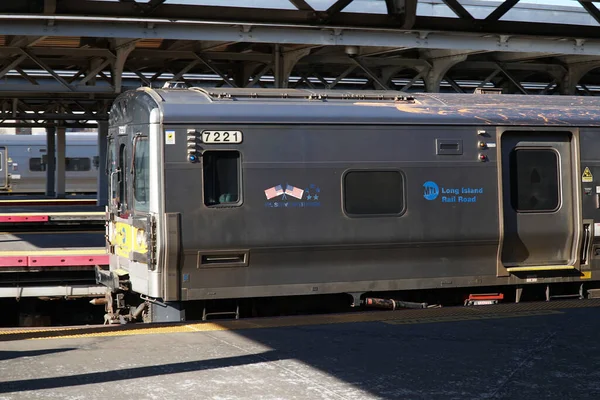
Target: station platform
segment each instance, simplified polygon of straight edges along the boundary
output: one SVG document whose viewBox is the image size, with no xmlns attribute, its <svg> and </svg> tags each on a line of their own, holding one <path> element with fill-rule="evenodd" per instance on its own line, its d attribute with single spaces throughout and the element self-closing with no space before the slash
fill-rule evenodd
<svg viewBox="0 0 600 400">
<path fill-rule="evenodd" d="M 95 197 L 81 197 L 61 199 L 52 199 L 40 196 L 11 196 L 0 198 L 0 298 L 43 297 L 72 297 L 83 296 L 94 297 L 101 296 L 105 289 L 95 284 L 94 265 L 108 265 L 108 257 L 105 247 L 105 225 L 106 217 L 104 207 L 97 207 Z"/>
<path fill-rule="evenodd" d="M 78 281 L 82 279 L 82 271 L 88 274 L 87 282 L 94 282 L 94 265 L 108 265 L 108 256 L 106 251 L 104 233 L 96 230 L 84 231 L 63 230 L 56 231 L 39 229 L 31 231 L 9 232 L 0 232 L 0 298 L 14 298 L 48 296 L 66 297 L 85 296 L 96 297 L 104 294 L 105 290 L 102 286 L 94 284 L 78 285 Z"/>
<path fill-rule="evenodd" d="M 594 399 L 600 396 L 599 359 L 600 302 L 596 300 L 559 301 L 418 310 L 381 311 L 361 313 L 254 319 L 232 321 L 176 324 L 157 326 L 117 326 L 40 329 L 9 329 L 0 331 L 0 399 L 76 398 L 95 399 L 117 398 L 148 399 L 501 399 Z"/>
<path fill-rule="evenodd" d="M 46 231 L 42 232 L 36 231 L 29 232 L 0 232 L 0 267 L 0 271 L 8 269 L 33 267 L 38 268 L 44 267 L 79 266 L 105 265 L 109 262 L 104 243 L 104 234 L 96 231 Z"/>
</svg>

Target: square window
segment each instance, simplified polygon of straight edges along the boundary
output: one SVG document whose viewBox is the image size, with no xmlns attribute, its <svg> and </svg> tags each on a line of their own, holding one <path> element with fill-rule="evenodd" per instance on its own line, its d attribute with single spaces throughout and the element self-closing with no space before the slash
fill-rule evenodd
<svg viewBox="0 0 600 400">
<path fill-rule="evenodd" d="M 402 213 L 404 209 L 404 182 L 403 175 L 398 171 L 351 171 L 346 174 L 344 178 L 344 204 L 346 213 L 352 215 L 397 215 Z"/>
<path fill-rule="evenodd" d="M 557 153 L 553 150 L 537 149 L 516 149 L 511 152 L 510 159 L 511 202 L 514 209 L 520 212 L 549 212 L 554 211 L 558 208 L 560 203 L 559 182 L 559 161 Z"/>
<path fill-rule="evenodd" d="M 240 200 L 240 153 L 237 151 L 207 151 L 203 153 L 203 173 L 204 195 L 204 202 L 206 206 L 227 205 L 237 205 Z"/>
</svg>

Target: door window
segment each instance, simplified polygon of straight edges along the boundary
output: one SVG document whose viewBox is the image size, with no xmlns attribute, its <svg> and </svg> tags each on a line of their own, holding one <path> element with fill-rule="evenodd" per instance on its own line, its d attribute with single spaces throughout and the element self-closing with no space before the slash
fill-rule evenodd
<svg viewBox="0 0 600 400">
<path fill-rule="evenodd" d="M 549 212 L 556 211 L 560 206 L 559 158 L 557 152 L 551 149 L 514 149 L 510 155 L 510 163 L 511 199 L 512 207 L 518 212 Z"/>
</svg>

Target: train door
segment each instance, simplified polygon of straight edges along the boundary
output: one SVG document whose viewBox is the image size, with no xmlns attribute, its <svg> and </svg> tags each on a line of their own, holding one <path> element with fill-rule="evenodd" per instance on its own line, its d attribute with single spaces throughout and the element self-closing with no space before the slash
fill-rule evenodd
<svg viewBox="0 0 600 400">
<path fill-rule="evenodd" d="M 578 150 L 578 143 L 573 132 L 561 131 L 535 130 L 537 131 L 504 131 L 500 137 L 500 161 L 499 165 L 502 199 L 501 205 L 502 225 L 502 242 L 500 263 L 510 272 L 527 271 L 563 270 L 574 269 L 578 261 L 577 252 L 581 229 L 581 217 L 578 184 Z"/>
<path fill-rule="evenodd" d="M 0 147 L 0 189 L 3 189 L 7 187 L 8 181 L 8 176 L 7 159 L 6 155 L 7 155 L 6 147 Z"/>
</svg>

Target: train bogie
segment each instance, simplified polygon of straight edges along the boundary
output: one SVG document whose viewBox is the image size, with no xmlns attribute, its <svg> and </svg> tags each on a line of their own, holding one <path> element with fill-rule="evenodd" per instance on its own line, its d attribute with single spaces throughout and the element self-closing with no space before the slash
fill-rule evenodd
<svg viewBox="0 0 600 400">
<path fill-rule="evenodd" d="M 110 271 L 98 270 L 98 279 L 116 293 L 122 291 L 144 295 L 149 302 L 180 303 L 185 301 L 337 293 L 357 293 L 442 288 L 594 281 L 593 269 L 597 268 L 595 223 L 600 216 L 597 204 L 600 193 L 594 179 L 599 124 L 594 116 L 597 100 L 579 100 L 580 108 L 570 108 L 569 98 L 524 98 L 517 96 L 454 95 L 403 97 L 402 93 L 311 93 L 293 90 L 249 92 L 244 90 L 142 90 L 125 93 L 115 103 L 110 121 L 111 189 L 108 235 Z"/>
</svg>

